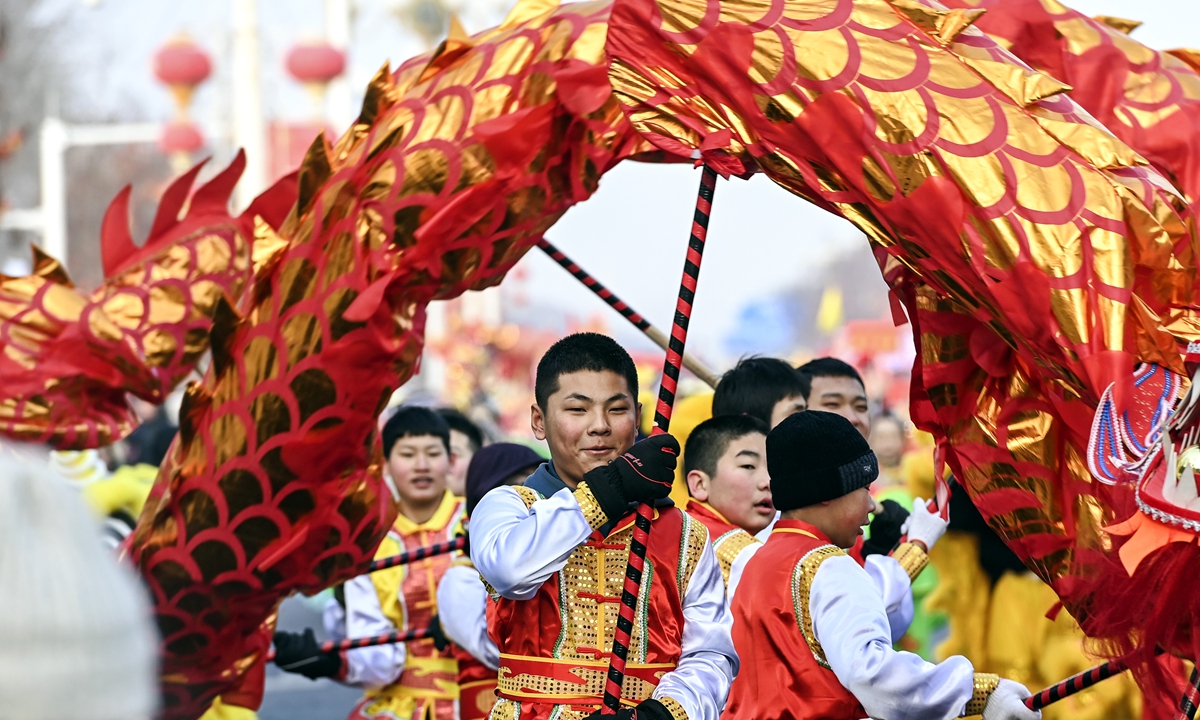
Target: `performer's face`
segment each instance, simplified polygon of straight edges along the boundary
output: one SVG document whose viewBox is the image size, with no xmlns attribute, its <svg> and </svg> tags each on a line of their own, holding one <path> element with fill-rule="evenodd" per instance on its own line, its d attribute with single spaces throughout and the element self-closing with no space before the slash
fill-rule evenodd
<svg viewBox="0 0 1200 720">
<path fill-rule="evenodd" d="M 821 528 L 837 546 L 844 548 L 853 547 L 862 533 L 863 527 L 869 523 L 871 513 L 878 506 L 866 487 L 860 489 L 829 502 L 828 507 L 829 511 L 827 527 Z"/>
<path fill-rule="evenodd" d="M 395 443 L 387 460 L 388 470 L 404 505 L 424 505 L 440 500 L 444 494 L 451 458 L 441 438 L 430 435 L 400 437 Z"/>
<path fill-rule="evenodd" d="M 725 452 L 718 461 L 715 474 L 711 477 L 701 470 L 693 470 L 686 476 L 691 495 L 699 501 L 708 503 L 731 523 L 754 535 L 765 528 L 775 516 L 775 509 L 771 501 L 770 480 L 766 465 L 766 437 L 756 431 L 731 441 Z"/>
<path fill-rule="evenodd" d="M 535 402 L 531 408 L 531 426 L 536 437 L 547 442 L 555 469 L 562 480 L 573 489 L 580 481 L 585 473 L 614 459 L 630 448 L 635 440 L 640 407 L 633 392 L 621 375 L 611 371 L 579 371 L 558 376 L 558 390 L 548 397 L 544 410 Z"/>
<path fill-rule="evenodd" d="M 820 376 L 812 378 L 811 392 L 808 399 L 809 409 L 830 412 L 840 415 L 850 421 L 865 439 L 870 433 L 870 424 L 869 405 L 863 385 L 855 379 L 847 377 Z"/>
<path fill-rule="evenodd" d="M 457 496 L 461 497 L 465 496 L 465 482 L 467 470 L 474 453 L 470 438 L 464 433 L 457 430 L 451 429 L 450 433 L 452 454 L 452 460 L 449 473 L 447 477 L 447 487 Z"/>
<path fill-rule="evenodd" d="M 786 418 L 793 414 L 807 410 L 807 402 L 802 395 L 796 395 L 778 401 L 773 407 L 770 420 L 770 426 L 772 429 Z"/>
</svg>

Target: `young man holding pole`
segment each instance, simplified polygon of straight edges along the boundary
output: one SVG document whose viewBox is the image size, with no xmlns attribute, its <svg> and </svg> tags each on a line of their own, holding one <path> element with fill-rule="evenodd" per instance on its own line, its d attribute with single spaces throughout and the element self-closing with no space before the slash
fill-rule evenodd
<svg viewBox="0 0 1200 720">
<path fill-rule="evenodd" d="M 599 715 L 633 534 L 634 508 L 642 501 L 654 506 L 643 575 L 640 580 L 626 671 L 621 691 L 622 717 L 649 720 L 716 720 L 737 667 L 721 574 L 703 525 L 673 506 L 668 498 L 679 448 L 673 437 L 663 434 L 635 444 L 638 415 L 636 370 L 629 354 L 609 337 L 584 332 L 559 340 L 539 362 L 531 418 L 534 434 L 548 443 L 552 457 L 521 487 L 501 487 L 486 495 L 471 516 L 471 557 L 492 592 L 488 627 L 500 651 L 499 700 L 490 717 L 570 720 Z"/>
</svg>

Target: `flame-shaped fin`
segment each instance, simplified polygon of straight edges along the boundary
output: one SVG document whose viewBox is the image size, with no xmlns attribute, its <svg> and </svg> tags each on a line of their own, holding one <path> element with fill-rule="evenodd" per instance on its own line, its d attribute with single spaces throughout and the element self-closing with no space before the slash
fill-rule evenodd
<svg viewBox="0 0 1200 720">
<path fill-rule="evenodd" d="M 198 418 L 210 407 L 212 399 L 211 393 L 199 382 L 192 382 L 187 387 L 183 396 L 179 413 L 179 439 L 180 445 L 185 447 L 191 444 L 196 434 Z"/>
<path fill-rule="evenodd" d="M 163 235 L 178 222 L 180 210 L 185 202 L 197 176 L 203 166 L 208 162 L 207 158 L 194 166 L 183 175 L 173 181 L 163 194 L 146 244 L 150 244 Z"/>
<path fill-rule="evenodd" d="M 969 9 L 958 8 L 953 10 L 939 9 L 926 6 L 915 0 L 889 0 L 892 6 L 942 45 L 949 45 L 965 30 L 986 13 L 986 8 Z"/>
<path fill-rule="evenodd" d="M 1071 91 L 1071 87 L 1043 73 L 1009 63 L 962 55 L 960 60 L 984 77 L 990 83 L 1020 106 L 1026 107 L 1051 96 Z"/>
<path fill-rule="evenodd" d="M 429 61 L 417 79 L 416 84 L 423 83 L 436 75 L 457 61 L 460 57 L 473 48 L 474 44 L 455 15 L 451 13 L 448 37 L 437 48 L 432 54 Z"/>
<path fill-rule="evenodd" d="M 1165 51 L 1165 54 L 1170 55 L 1182 61 L 1194 70 L 1200 73 L 1200 50 L 1188 48 L 1179 48 Z"/>
<path fill-rule="evenodd" d="M 360 114 L 356 123 L 369 126 L 373 124 L 381 111 L 393 105 L 398 99 L 395 81 L 388 62 L 385 62 L 370 81 L 366 89 Z"/>
<path fill-rule="evenodd" d="M 296 209 L 296 217 L 301 217 L 309 211 L 318 193 L 332 174 L 332 169 L 329 156 L 331 149 L 325 136 L 322 131 L 314 139 L 307 152 L 299 170 L 298 191 Z"/>
<path fill-rule="evenodd" d="M 235 186 L 243 173 L 246 164 L 245 151 L 239 149 L 238 153 L 228 167 L 219 173 L 194 193 L 188 212 L 188 217 L 195 217 L 207 212 L 222 213 L 227 211 L 229 199 Z"/>
<path fill-rule="evenodd" d="M 1095 15 L 1093 19 L 1122 33 L 1128 35 L 1144 23 L 1141 21 L 1106 15 Z"/>
<path fill-rule="evenodd" d="M 232 366 L 232 345 L 235 333 L 241 321 L 240 317 L 226 295 L 222 293 L 215 305 L 210 336 L 213 367 L 216 376 L 220 377 Z"/>
<path fill-rule="evenodd" d="M 101 227 L 101 255 L 103 270 L 106 277 L 113 277 L 120 265 L 138 251 L 134 244 L 129 227 L 129 205 L 132 189 L 132 185 L 126 185 L 117 195 L 107 209 Z"/>
<path fill-rule="evenodd" d="M 277 230 L 282 226 L 296 202 L 298 193 L 298 172 L 294 171 L 285 176 L 255 198 L 243 213 L 242 217 L 260 218 L 268 224 L 272 229 Z"/>
<path fill-rule="evenodd" d="M 270 224 L 260 216 L 255 216 L 254 239 L 252 247 L 252 262 L 255 276 L 260 277 L 264 269 L 272 263 L 287 248 L 288 244 L 286 240 L 278 234 Z"/>
<path fill-rule="evenodd" d="M 33 274 L 53 283 L 70 288 L 75 287 L 60 261 L 45 253 L 37 244 L 31 244 L 31 250 L 33 258 Z"/>
<path fill-rule="evenodd" d="M 449 18 L 448 40 L 463 42 L 469 42 L 469 36 L 456 14 L 451 12 Z"/>
</svg>

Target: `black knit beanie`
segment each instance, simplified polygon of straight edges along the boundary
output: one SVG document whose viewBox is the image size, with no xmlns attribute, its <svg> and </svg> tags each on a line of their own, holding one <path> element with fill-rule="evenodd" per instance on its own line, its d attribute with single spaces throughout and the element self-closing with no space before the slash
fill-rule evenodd
<svg viewBox="0 0 1200 720">
<path fill-rule="evenodd" d="M 867 442 L 848 420 L 834 413 L 812 410 L 790 415 L 771 431 L 766 440 L 768 469 L 771 479 L 772 500 L 775 508 L 783 512 L 835 499 L 867 486 L 877 478 L 879 470 L 876 457 Z"/>
</svg>

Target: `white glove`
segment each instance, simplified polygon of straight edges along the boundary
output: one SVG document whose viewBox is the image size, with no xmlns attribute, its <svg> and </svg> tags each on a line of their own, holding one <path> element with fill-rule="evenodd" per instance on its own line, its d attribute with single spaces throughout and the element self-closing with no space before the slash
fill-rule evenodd
<svg viewBox="0 0 1200 720">
<path fill-rule="evenodd" d="M 902 534 L 906 534 L 909 541 L 921 541 L 928 549 L 932 549 L 934 545 L 944 534 L 948 526 L 948 521 L 942 519 L 940 515 L 927 509 L 926 500 L 917 497 L 913 504 L 911 513 L 901 529 Z"/>
<path fill-rule="evenodd" d="M 987 701 L 982 716 L 983 720 L 1040 720 L 1042 712 L 1029 709 L 1024 703 L 1024 699 L 1031 696 L 1030 691 L 1020 683 L 1005 679 L 1001 679 L 996 689 L 992 692 Z"/>
</svg>

